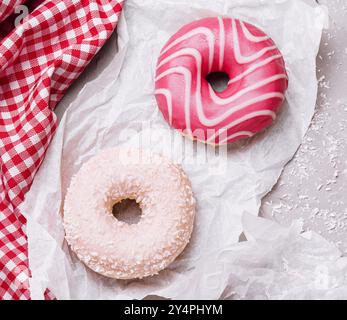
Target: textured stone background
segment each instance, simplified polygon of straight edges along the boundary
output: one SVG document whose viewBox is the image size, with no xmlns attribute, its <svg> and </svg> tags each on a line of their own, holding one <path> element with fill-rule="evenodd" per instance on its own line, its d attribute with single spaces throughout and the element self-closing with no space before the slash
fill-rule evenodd
<svg viewBox="0 0 347 320">
<path fill-rule="evenodd" d="M 328 6 L 330 18 L 330 27 L 324 34 L 319 55 L 317 61 L 317 76 L 319 80 L 319 93 L 316 112 L 313 122 L 304 142 L 294 159 L 285 169 L 281 179 L 271 194 L 264 199 L 261 214 L 268 218 L 272 218 L 283 224 L 289 225 L 294 219 L 303 218 L 307 229 L 314 230 L 338 245 L 343 252 L 347 254 L 347 149 L 346 145 L 347 137 L 347 6 L 347 0 L 331 0 L 325 1 L 319 0 Z"/>
</svg>

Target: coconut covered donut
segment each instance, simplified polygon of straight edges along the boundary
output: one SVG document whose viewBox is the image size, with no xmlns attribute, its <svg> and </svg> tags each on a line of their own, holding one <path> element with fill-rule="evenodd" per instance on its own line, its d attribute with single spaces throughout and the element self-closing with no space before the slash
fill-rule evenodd
<svg viewBox="0 0 347 320">
<path fill-rule="evenodd" d="M 285 92 L 288 86 L 288 79 L 285 67 L 285 63 L 281 53 L 271 38 L 258 28 L 248 23 L 236 19 L 216 17 L 195 21 L 185 26 L 172 36 L 162 50 L 158 61 L 156 75 L 155 92 L 158 105 L 166 121 L 173 127 L 179 130 L 184 134 L 210 144 L 219 145 L 233 142 L 237 140 L 250 137 L 270 126 L 273 122 L 285 98 Z M 230 80 L 225 91 L 220 92 L 215 91 L 207 80 L 208 76 L 219 72 L 226 74 Z"/>
<path fill-rule="evenodd" d="M 195 201 L 190 182 L 181 167 L 172 163 L 165 157 L 135 150 L 112 149 L 102 152 L 82 166 L 79 172 L 73 177 L 65 199 L 64 208 L 64 224 L 67 241 L 80 260 L 86 264 L 92 270 L 105 276 L 118 279 L 128 279 L 141 278 L 154 275 L 165 268 L 176 259 L 189 242 L 192 233 L 195 214 Z M 136 224 L 130 224 L 117 220 L 112 213 L 113 206 L 125 199 L 135 199 L 142 211 L 141 220 Z"/>
</svg>

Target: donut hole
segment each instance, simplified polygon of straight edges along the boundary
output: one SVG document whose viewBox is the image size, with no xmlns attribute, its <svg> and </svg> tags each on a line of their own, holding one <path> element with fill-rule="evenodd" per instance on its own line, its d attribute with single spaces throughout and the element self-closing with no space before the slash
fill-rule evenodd
<svg viewBox="0 0 347 320">
<path fill-rule="evenodd" d="M 120 221 L 128 224 L 131 225 L 139 223 L 140 219 L 141 219 L 142 211 L 139 205 L 135 200 L 129 199 L 125 199 L 115 204 L 112 209 L 112 213 L 115 218 Z"/>
<path fill-rule="evenodd" d="M 230 78 L 228 74 L 224 72 L 213 72 L 209 74 L 206 77 L 207 82 L 210 84 L 214 91 L 218 92 L 222 92 L 226 90 L 227 89 Z"/>
</svg>

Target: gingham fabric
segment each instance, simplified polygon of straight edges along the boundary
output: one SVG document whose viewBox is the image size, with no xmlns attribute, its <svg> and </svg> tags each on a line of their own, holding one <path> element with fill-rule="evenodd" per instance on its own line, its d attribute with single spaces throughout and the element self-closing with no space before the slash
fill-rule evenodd
<svg viewBox="0 0 347 320">
<path fill-rule="evenodd" d="M 112 0 L 33 0 L 29 1 L 11 0 L 0 0 L 0 175 L 0 299 L 30 299 L 30 289 L 28 285 L 29 273 L 27 255 L 27 242 L 25 232 L 25 220 L 17 208 L 24 198 L 42 161 L 56 127 L 56 118 L 53 111 L 67 89 L 80 74 L 114 31 L 122 8 L 122 1 Z M 25 4 L 29 10 L 29 14 L 18 25 L 18 6 Z"/>
<path fill-rule="evenodd" d="M 17 7 L 25 2 L 25 0 L 5 0 L 0 2 L 0 21 L 1 21 L 5 20 L 8 16 L 14 12 Z"/>
</svg>

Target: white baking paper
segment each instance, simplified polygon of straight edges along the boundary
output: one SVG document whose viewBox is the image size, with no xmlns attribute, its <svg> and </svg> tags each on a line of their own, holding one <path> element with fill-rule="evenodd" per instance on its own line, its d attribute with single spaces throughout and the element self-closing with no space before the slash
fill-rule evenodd
<svg viewBox="0 0 347 320">
<path fill-rule="evenodd" d="M 288 228 L 271 221 L 245 214 L 243 218 L 243 225 L 248 242 L 238 244 L 224 251 L 218 263 L 222 264 L 230 271 L 227 288 L 224 292 L 222 298 L 227 299 L 283 299 L 287 300 L 320 299 L 347 299 L 347 258 L 332 244 L 314 232 L 308 232 L 302 233 L 303 221 L 296 221 Z"/>
<path fill-rule="evenodd" d="M 33 299 L 42 299 L 44 290 L 48 287 L 58 299 L 99 299 L 142 298 L 155 295 L 167 298 L 196 299 L 215 299 L 231 294 L 232 286 L 231 276 L 233 269 L 227 254 L 236 245 L 243 230 L 241 219 L 243 214 L 258 215 L 262 199 L 272 188 L 277 181 L 286 163 L 291 159 L 298 148 L 313 116 L 317 93 L 316 68 L 315 61 L 320 42 L 322 30 L 327 18 L 325 10 L 321 7 L 308 5 L 299 0 L 127 0 L 119 25 L 118 50 L 115 44 L 116 36 L 94 65 L 93 73 L 83 78 L 83 87 L 77 84 L 57 109 L 61 119 L 59 127 L 40 169 L 21 209 L 28 219 L 27 228 L 29 243 L 29 262 L 32 273 L 30 284 Z M 120 145 L 145 147 L 157 152 L 162 152 L 183 165 L 191 180 L 198 203 L 198 209 L 192 241 L 183 254 L 167 269 L 157 276 L 143 280 L 119 281 L 104 278 L 87 269 L 69 250 L 64 238 L 61 214 L 62 203 L 72 175 L 78 171 L 82 164 L 103 149 Z M 284 54 L 290 80 L 287 101 L 277 122 L 271 129 L 249 141 L 233 145 L 227 151 L 221 148 L 219 157 L 210 157 L 214 150 L 207 147 L 207 161 L 195 150 L 188 151 L 190 144 L 169 128 L 158 111 L 153 93 L 156 61 L 162 47 L 171 35 L 186 23 L 196 19 L 217 15 L 230 16 L 243 19 L 259 26 L 273 38 Z M 203 144 L 195 144 L 195 148 L 204 149 Z"/>
</svg>

